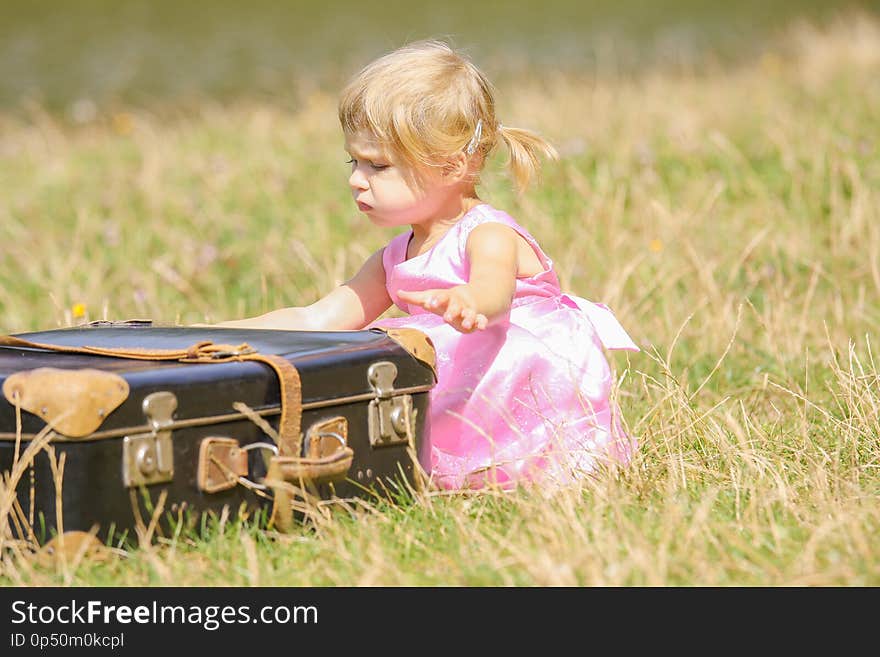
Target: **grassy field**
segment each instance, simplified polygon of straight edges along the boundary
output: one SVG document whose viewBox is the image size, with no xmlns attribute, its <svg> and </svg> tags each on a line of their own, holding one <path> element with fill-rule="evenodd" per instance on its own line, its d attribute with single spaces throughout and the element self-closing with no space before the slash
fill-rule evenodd
<svg viewBox="0 0 880 657">
<path fill-rule="evenodd" d="M 417 495 L 400 503 L 313 509 L 301 531 L 283 536 L 231 520 L 218 523 L 204 536 L 154 537 L 133 551 L 107 551 L 103 559 L 44 562 L 1 535 L 0 583 L 32 585 L 879 585 L 880 572 L 880 376 L 874 359 L 880 314 L 880 21 L 872 13 L 848 13 L 820 26 L 794 22 L 753 58 L 622 72 L 616 69 L 506 72 L 499 87 L 503 123 L 536 129 L 556 144 L 563 156 L 531 191 L 517 198 L 495 159 L 485 179 L 483 197 L 522 220 L 554 259 L 565 289 L 610 305 L 644 351 L 610 356 L 619 377 L 618 398 L 640 450 L 632 467 L 564 490 Z M 208 95 L 182 105 L 108 104 L 24 104 L 0 114 L 0 328 L 7 332 L 72 325 L 89 319 L 146 317 L 165 322 L 193 323 L 253 314 L 281 305 L 309 303 L 352 274 L 364 257 L 393 237 L 359 217 L 350 200 L 333 94 L 318 85 L 289 102 L 243 95 L 222 103 Z"/>
</svg>

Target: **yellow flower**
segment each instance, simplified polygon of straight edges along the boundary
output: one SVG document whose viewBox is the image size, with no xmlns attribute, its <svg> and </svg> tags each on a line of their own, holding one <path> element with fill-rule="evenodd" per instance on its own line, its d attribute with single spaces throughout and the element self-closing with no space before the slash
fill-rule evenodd
<svg viewBox="0 0 880 657">
<path fill-rule="evenodd" d="M 86 308 L 85 304 L 81 303 L 75 303 L 72 308 L 72 314 L 74 318 L 79 319 L 85 317 L 86 313 Z"/>
<path fill-rule="evenodd" d="M 131 115 L 125 112 L 120 112 L 112 115 L 112 123 L 114 131 L 118 134 L 125 136 L 131 134 L 133 127 L 133 120 Z"/>
<path fill-rule="evenodd" d="M 650 241 L 649 246 L 650 251 L 655 253 L 659 253 L 663 248 L 663 242 L 659 239 L 655 238 Z"/>
</svg>

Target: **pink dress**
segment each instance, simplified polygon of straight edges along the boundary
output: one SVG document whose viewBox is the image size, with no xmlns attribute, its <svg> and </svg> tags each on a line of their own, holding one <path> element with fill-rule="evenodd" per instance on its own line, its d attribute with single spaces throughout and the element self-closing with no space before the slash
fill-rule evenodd
<svg viewBox="0 0 880 657">
<path fill-rule="evenodd" d="M 407 261 L 406 252 L 412 231 L 399 235 L 384 248 L 383 259 L 387 290 L 393 302 L 410 316 L 377 320 L 372 326 L 418 328 L 428 335 L 436 348 L 438 382 L 431 394 L 430 427 L 432 480 L 444 489 L 479 488 L 490 482 L 507 488 L 524 481 L 568 481 L 594 471 L 602 461 L 627 464 L 636 443 L 620 427 L 618 410 L 609 398 L 613 378 L 602 348 L 639 350 L 607 307 L 562 293 L 551 262 L 531 235 L 510 216 L 484 203 L 471 209 L 428 251 Z M 444 322 L 441 316 L 401 301 L 396 291 L 447 288 L 468 282 L 467 238 L 474 226 L 495 221 L 511 227 L 527 240 L 544 265 L 544 271 L 532 277 L 518 279 L 510 316 L 482 331 L 463 334 Z"/>
</svg>

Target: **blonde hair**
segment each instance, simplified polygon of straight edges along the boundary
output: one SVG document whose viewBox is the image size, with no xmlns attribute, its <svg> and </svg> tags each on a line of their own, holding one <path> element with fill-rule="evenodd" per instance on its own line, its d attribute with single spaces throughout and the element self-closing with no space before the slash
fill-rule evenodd
<svg viewBox="0 0 880 657">
<path fill-rule="evenodd" d="M 487 157 L 500 139 L 506 144 L 510 156 L 508 165 L 518 189 L 525 189 L 540 167 L 540 156 L 557 159 L 557 152 L 547 141 L 529 130 L 502 126 L 495 114 L 496 109 L 493 86 L 475 65 L 444 42 L 431 40 L 412 43 L 383 56 L 369 64 L 351 79 L 342 91 L 339 104 L 339 118 L 345 135 L 352 135 L 363 130 L 371 133 L 384 147 L 401 156 L 413 166 L 441 167 L 462 150 L 479 158 L 473 161 L 478 173 Z"/>
</svg>

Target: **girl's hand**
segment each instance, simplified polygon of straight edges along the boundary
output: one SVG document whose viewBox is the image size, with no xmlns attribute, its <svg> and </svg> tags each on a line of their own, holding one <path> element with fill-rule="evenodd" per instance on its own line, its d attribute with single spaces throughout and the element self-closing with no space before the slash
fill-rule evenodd
<svg viewBox="0 0 880 657">
<path fill-rule="evenodd" d="M 399 290 L 398 295 L 400 299 L 409 304 L 417 305 L 440 316 L 455 329 L 463 333 L 467 333 L 487 328 L 488 320 L 485 314 L 477 312 L 475 300 L 467 285 L 461 285 L 452 288 L 442 289 L 432 289 L 421 291 L 409 291 Z"/>
</svg>

